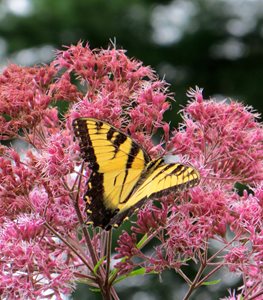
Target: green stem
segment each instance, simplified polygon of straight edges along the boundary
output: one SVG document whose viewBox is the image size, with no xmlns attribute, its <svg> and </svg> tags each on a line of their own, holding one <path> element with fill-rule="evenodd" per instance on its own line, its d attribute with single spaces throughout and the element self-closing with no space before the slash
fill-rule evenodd
<svg viewBox="0 0 263 300">
<path fill-rule="evenodd" d="M 196 287 L 201 276 L 207 265 L 206 259 L 205 261 L 204 259 L 200 265 L 200 267 L 195 277 L 190 286 L 188 291 L 183 299 L 184 300 L 188 300 L 193 291 Z"/>
<path fill-rule="evenodd" d="M 223 263 L 221 264 L 216 267 L 204 277 L 196 284 L 196 288 L 197 288 L 203 284 L 203 282 L 204 282 L 211 276 L 221 268 L 222 268 L 223 264 Z"/>
</svg>

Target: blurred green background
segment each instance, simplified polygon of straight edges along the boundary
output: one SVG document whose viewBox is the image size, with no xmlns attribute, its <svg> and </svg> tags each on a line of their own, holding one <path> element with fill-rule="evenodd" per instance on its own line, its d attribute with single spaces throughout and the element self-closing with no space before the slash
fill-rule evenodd
<svg viewBox="0 0 263 300">
<path fill-rule="evenodd" d="M 23 65 L 30 65 L 49 62 L 54 56 L 54 49 L 62 49 L 62 45 L 76 44 L 79 40 L 89 41 L 91 48 L 108 46 L 110 40 L 116 40 L 117 48 L 128 49 L 127 55 L 142 60 L 145 65 L 151 65 L 158 73 L 161 78 L 165 78 L 171 85 L 171 89 L 175 94 L 174 111 L 166 114 L 167 119 L 178 122 L 177 112 L 187 101 L 185 94 L 188 88 L 196 86 L 203 87 L 205 97 L 216 96 L 219 100 L 228 97 L 253 106 L 257 111 L 262 111 L 263 87 L 261 87 L 263 80 L 263 0 L 180 0 L 169 1 L 147 0 L 5 0 L 0 1 L 0 69 L 11 61 Z M 161 278 L 152 275 L 144 278 L 129 279 L 118 287 L 120 298 L 129 300 L 182 299 L 186 288 L 175 273 L 166 271 Z M 200 289 L 191 299 L 218 299 L 228 294 L 226 289 L 236 284 L 238 278 L 220 273 L 215 279 L 222 278 L 221 285 Z M 72 299 L 101 299 L 90 291 L 86 287 L 81 286 L 74 294 Z"/>
</svg>

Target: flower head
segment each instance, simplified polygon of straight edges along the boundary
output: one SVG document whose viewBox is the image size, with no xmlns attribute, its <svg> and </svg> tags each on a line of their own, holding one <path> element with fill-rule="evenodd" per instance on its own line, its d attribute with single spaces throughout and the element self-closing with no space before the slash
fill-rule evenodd
<svg viewBox="0 0 263 300">
<path fill-rule="evenodd" d="M 204 101 L 200 96 L 201 90 L 197 90 L 195 94 L 192 89 L 190 96 L 199 101 L 192 100 L 183 111 L 184 122 L 179 130 L 174 132 L 174 135 L 171 140 L 171 145 L 176 149 L 176 153 L 187 155 L 201 162 L 207 171 L 206 174 L 213 174 L 222 178 L 228 179 L 227 183 L 241 182 L 253 185 L 262 181 L 263 177 L 263 168 L 262 164 L 263 152 L 262 144 L 263 136 L 262 126 L 257 122 L 258 114 L 252 113 L 250 108 L 244 107 L 241 103 L 233 102 L 217 102 L 212 100 Z"/>
<path fill-rule="evenodd" d="M 0 112 L 1 116 L 0 119 L 1 139 L 11 138 L 18 135 L 18 131 L 22 129 L 24 130 L 33 128 L 40 123 L 44 116 L 49 114 L 50 107 L 48 107 L 52 100 L 51 96 L 47 94 L 47 88 L 46 88 L 51 81 L 55 71 L 53 67 L 46 66 L 41 68 L 31 67 L 33 68 L 21 67 L 14 65 L 9 65 L 0 76 Z"/>
</svg>

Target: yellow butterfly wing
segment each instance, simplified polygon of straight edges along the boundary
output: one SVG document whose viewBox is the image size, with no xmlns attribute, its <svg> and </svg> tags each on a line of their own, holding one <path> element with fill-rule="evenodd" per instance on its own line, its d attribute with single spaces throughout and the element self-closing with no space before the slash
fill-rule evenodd
<svg viewBox="0 0 263 300">
<path fill-rule="evenodd" d="M 126 135 L 107 123 L 96 119 L 88 118 L 77 118 L 73 122 L 74 133 L 79 140 L 81 153 L 84 160 L 88 162 L 92 172 L 91 176 L 87 183 L 87 191 L 84 197 L 87 204 L 87 211 L 94 226 L 100 226 L 104 228 L 119 211 L 119 204 L 127 201 L 134 188 L 137 184 L 146 166 L 150 159 L 146 152 L 136 143 Z"/>
<path fill-rule="evenodd" d="M 142 177 L 131 196 L 126 200 L 118 205 L 119 213 L 110 220 L 108 226 L 115 226 L 121 224 L 122 220 L 128 215 L 129 216 L 131 215 L 135 208 L 139 208 L 143 204 L 145 200 L 154 197 L 167 194 L 171 191 L 178 191 L 192 187 L 198 184 L 200 180 L 200 176 L 199 172 L 190 166 L 178 163 L 174 163 L 166 164 L 163 158 L 159 158 L 159 159 L 152 161 L 147 165 Z"/>
<path fill-rule="evenodd" d="M 133 206 L 143 199 L 145 199 L 153 196 L 157 196 L 161 193 L 163 195 L 169 192 L 176 187 L 177 190 L 184 189 L 191 187 L 197 184 L 200 178 L 199 173 L 193 168 L 189 166 L 178 163 L 169 164 L 165 164 L 163 158 L 154 161 L 154 165 L 151 169 L 147 167 L 146 178 L 140 184 L 136 190 L 126 202 L 119 206 L 120 212 L 127 210 L 131 206 Z"/>
<path fill-rule="evenodd" d="M 107 123 L 96 119 L 88 118 L 79 118 L 73 121 L 73 126 L 76 137 L 80 140 L 80 147 L 82 155 L 85 161 L 89 162 L 92 173 L 87 183 L 87 191 L 84 197 L 87 204 L 87 212 L 91 221 L 95 226 L 99 226 L 106 229 L 121 224 L 125 217 L 131 215 L 135 208 L 141 206 L 147 198 L 167 193 L 171 190 L 175 191 L 197 185 L 200 179 L 198 171 L 191 167 L 180 163 L 175 163 L 167 164 L 162 157 L 156 160 L 151 160 L 144 150 L 128 136 Z"/>
</svg>

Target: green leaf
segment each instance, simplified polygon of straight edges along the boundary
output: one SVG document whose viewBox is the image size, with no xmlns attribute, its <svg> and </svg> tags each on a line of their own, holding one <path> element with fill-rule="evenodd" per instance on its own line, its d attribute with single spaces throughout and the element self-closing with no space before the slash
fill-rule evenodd
<svg viewBox="0 0 263 300">
<path fill-rule="evenodd" d="M 100 264 L 101 266 L 104 261 L 106 257 L 107 256 L 103 256 L 97 263 L 94 268 L 93 270 L 94 274 L 97 274 L 98 269 L 100 266 Z"/>
<path fill-rule="evenodd" d="M 127 277 L 131 277 L 140 275 L 144 275 L 145 273 L 145 268 L 140 268 L 138 269 L 137 269 L 133 271 L 132 271 L 128 274 L 122 275 L 115 280 L 114 283 L 114 284 L 123 280 L 127 278 Z"/>
<path fill-rule="evenodd" d="M 81 284 L 92 285 L 90 284 L 95 283 L 89 279 L 81 278 L 80 278 L 76 280 L 76 282 Z"/>
<path fill-rule="evenodd" d="M 207 281 L 202 283 L 202 285 L 208 286 L 211 285 L 215 285 L 221 282 L 221 279 L 217 279 L 219 280 Z"/>
<path fill-rule="evenodd" d="M 132 271 L 128 274 L 122 275 L 115 280 L 114 283 L 115 284 L 129 277 L 139 276 L 141 275 L 145 275 L 146 271 L 146 269 L 142 267 L 142 268 L 137 269 Z M 157 274 L 157 272 L 153 271 L 148 273 L 147 272 L 147 276 L 149 274 Z"/>
<path fill-rule="evenodd" d="M 97 292 L 97 293 L 102 291 L 98 288 L 89 288 L 89 290 L 93 292 Z"/>
<path fill-rule="evenodd" d="M 142 268 L 141 268 L 134 270 L 128 274 L 127 275 L 128 277 L 140 275 L 144 275 L 146 270 L 143 266 Z"/>
<path fill-rule="evenodd" d="M 138 245 L 136 245 L 138 249 L 140 249 L 148 237 L 146 233 L 137 244 Z"/>
</svg>

